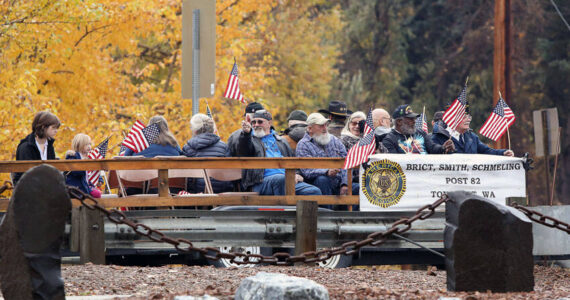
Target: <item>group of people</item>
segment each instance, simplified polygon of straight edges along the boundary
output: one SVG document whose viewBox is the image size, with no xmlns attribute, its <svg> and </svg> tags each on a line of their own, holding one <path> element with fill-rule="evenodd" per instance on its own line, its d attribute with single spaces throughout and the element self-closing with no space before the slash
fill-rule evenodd
<svg viewBox="0 0 570 300">
<path fill-rule="evenodd" d="M 366 115 L 362 111 L 350 112 L 343 101 L 330 101 L 329 108 L 308 114 L 301 110 L 292 111 L 287 120 L 287 128 L 280 133 L 273 127 L 273 115 L 258 102 L 247 104 L 241 123 L 241 128 L 232 133 L 225 144 L 215 132 L 216 128 L 213 120 L 205 114 L 195 114 L 190 121 L 192 136 L 181 148 L 169 129 L 166 119 L 161 116 L 153 116 L 147 125 L 158 124 L 160 132 L 155 142 L 141 152 L 135 153 L 128 149 L 124 155 L 138 155 L 146 157 L 165 156 L 210 157 L 325 157 L 345 158 L 349 150 L 363 137 Z M 470 129 L 471 118 L 468 107 L 462 121 L 455 130 L 448 130 L 442 119 L 443 112 L 437 112 L 432 122 L 433 132 L 429 134 L 416 128 L 416 119 L 419 115 L 407 104 L 396 107 L 391 116 L 385 109 L 377 108 L 371 112 L 373 121 L 376 146 L 374 153 L 438 154 L 463 153 L 478 153 L 513 156 L 513 151 L 505 149 L 493 149 L 484 144 Z M 297 195 L 346 195 L 351 188 L 352 194 L 359 194 L 358 170 L 353 170 L 353 182 L 347 182 L 347 169 L 317 169 L 307 168 L 297 170 L 295 190 Z M 38 160 L 55 159 L 54 138 L 61 123 L 51 112 L 43 111 L 36 114 L 32 124 L 32 133 L 20 141 L 16 154 L 16 160 Z M 248 169 L 243 171 L 240 188 L 257 192 L 262 195 L 285 195 L 285 169 Z M 92 146 L 91 139 L 86 134 L 77 134 L 71 143 L 72 149 L 66 153 L 66 159 L 85 159 Z M 86 180 L 86 171 L 76 171 L 65 174 L 67 182 L 96 197 L 100 196 L 99 190 Z M 213 180 L 212 185 L 215 193 L 234 190 L 234 183 Z M 193 179 L 188 182 L 188 192 L 200 192 L 204 190 L 204 180 Z M 16 173 L 13 178 L 14 184 L 18 183 L 21 173 Z"/>
</svg>

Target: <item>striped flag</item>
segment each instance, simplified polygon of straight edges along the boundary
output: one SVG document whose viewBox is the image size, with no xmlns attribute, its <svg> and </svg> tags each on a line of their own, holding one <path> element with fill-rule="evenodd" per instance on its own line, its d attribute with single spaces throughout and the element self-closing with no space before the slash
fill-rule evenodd
<svg viewBox="0 0 570 300">
<path fill-rule="evenodd" d="M 445 111 L 443 116 L 443 120 L 448 126 L 451 130 L 455 130 L 456 128 L 464 118 L 467 101 L 467 85 L 465 85 L 463 89 L 458 98 L 454 100 L 450 107 Z"/>
<path fill-rule="evenodd" d="M 239 101 L 245 104 L 246 103 L 244 99 L 243 95 L 240 90 L 239 84 L 238 71 L 237 63 L 234 62 L 234 64 L 228 80 L 227 86 L 224 95 L 225 98 L 234 99 Z"/>
<path fill-rule="evenodd" d="M 103 159 L 105 158 L 108 147 L 109 138 L 107 138 L 95 148 L 90 151 L 87 156 L 90 159 Z M 99 181 L 100 176 L 100 172 L 99 170 L 97 171 L 87 171 L 87 181 L 93 185 L 97 185 Z"/>
<path fill-rule="evenodd" d="M 372 109 L 370 109 L 366 120 L 364 129 L 363 136 L 348 152 L 343 169 L 349 169 L 358 166 L 364 162 L 368 160 L 369 155 L 370 155 L 374 152 L 376 144 L 375 145 L 374 127 L 372 119 Z"/>
<path fill-rule="evenodd" d="M 218 135 L 218 132 L 217 127 L 213 118 L 213 116 L 210 109 L 208 103 L 206 107 L 207 111 L 207 116 L 214 121 L 214 134 Z"/>
<path fill-rule="evenodd" d="M 131 129 L 129 133 L 123 142 L 122 145 L 130 149 L 134 152 L 137 153 L 149 147 L 150 144 L 154 143 L 160 132 L 160 130 L 157 123 L 152 124 L 145 128 L 143 123 L 137 120 Z"/>
<path fill-rule="evenodd" d="M 479 131 L 480 134 L 489 138 L 496 142 L 501 137 L 507 129 L 509 127 L 514 123 L 515 119 L 515 115 L 501 96 L 494 109 L 483 125 Z"/>
<path fill-rule="evenodd" d="M 122 143 L 119 150 L 119 156 L 124 156 L 126 151 L 129 148 L 125 147 Z"/>
<path fill-rule="evenodd" d="M 417 119 L 416 117 L 415 126 L 416 130 L 425 131 L 423 132 L 428 133 L 428 127 L 425 114 L 423 112 Z"/>
</svg>

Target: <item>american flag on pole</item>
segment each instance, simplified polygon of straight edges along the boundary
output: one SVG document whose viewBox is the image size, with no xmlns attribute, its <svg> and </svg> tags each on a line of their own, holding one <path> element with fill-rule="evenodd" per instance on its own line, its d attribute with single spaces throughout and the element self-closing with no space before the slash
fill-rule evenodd
<svg viewBox="0 0 570 300">
<path fill-rule="evenodd" d="M 213 120 L 211 121 L 214 121 L 214 134 L 218 135 L 218 132 L 217 127 L 214 120 L 213 117 L 213 116 L 210 109 L 208 103 L 206 107 L 207 111 L 207 116 Z"/>
<path fill-rule="evenodd" d="M 237 100 L 245 104 L 246 103 L 244 99 L 243 95 L 240 90 L 239 84 L 238 71 L 237 63 L 235 61 L 231 72 L 232 73 L 230 73 L 226 89 L 224 93 L 224 97 L 226 98 L 233 99 Z"/>
<path fill-rule="evenodd" d="M 424 113 L 423 113 L 417 118 L 416 119 L 415 124 L 415 128 L 418 130 L 423 131 L 426 133 L 428 133 L 428 126 L 426 121 L 426 117 Z"/>
<path fill-rule="evenodd" d="M 376 144 L 375 145 L 374 127 L 372 117 L 372 109 L 370 109 L 366 120 L 364 129 L 363 136 L 348 152 L 347 156 L 345 160 L 344 169 L 349 169 L 358 166 L 364 162 L 368 160 L 369 155 L 370 155 L 374 152 Z"/>
<path fill-rule="evenodd" d="M 152 124 L 145 128 L 143 123 L 137 120 L 131 129 L 129 133 L 123 142 L 122 145 L 130 149 L 134 152 L 137 153 L 149 147 L 150 144 L 154 143 L 160 132 L 160 130 L 157 123 Z"/>
<path fill-rule="evenodd" d="M 494 109 L 483 125 L 479 131 L 480 134 L 489 138 L 496 142 L 502 136 L 507 129 L 509 127 L 514 123 L 515 119 L 515 115 L 501 96 Z"/>
<path fill-rule="evenodd" d="M 95 148 L 90 151 L 87 156 L 90 159 L 103 159 L 105 158 L 108 147 L 109 138 L 107 138 Z M 100 176 L 100 172 L 99 170 L 97 171 L 87 171 L 87 181 L 93 185 L 97 185 L 99 181 Z"/>
<path fill-rule="evenodd" d="M 443 117 L 443 121 L 454 131 L 458 125 L 463 119 L 465 114 L 465 110 L 467 102 L 467 85 L 465 85 L 463 89 L 458 98 L 454 100 L 450 107 L 445 111 Z"/>
</svg>

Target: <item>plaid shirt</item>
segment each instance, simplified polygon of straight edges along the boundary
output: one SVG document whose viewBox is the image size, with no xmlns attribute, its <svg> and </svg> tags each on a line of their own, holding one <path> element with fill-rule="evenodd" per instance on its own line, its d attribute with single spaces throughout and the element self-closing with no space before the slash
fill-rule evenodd
<svg viewBox="0 0 570 300">
<path fill-rule="evenodd" d="M 347 154 L 346 148 L 339 139 L 332 135 L 330 143 L 324 146 L 319 146 L 307 132 L 297 145 L 296 152 L 296 157 L 334 157 L 345 158 Z M 302 175 L 306 180 L 312 181 L 320 175 L 326 175 L 329 169 L 300 169 Z M 343 169 L 336 177 L 335 183 L 339 185 L 347 185 L 347 171 Z"/>
</svg>

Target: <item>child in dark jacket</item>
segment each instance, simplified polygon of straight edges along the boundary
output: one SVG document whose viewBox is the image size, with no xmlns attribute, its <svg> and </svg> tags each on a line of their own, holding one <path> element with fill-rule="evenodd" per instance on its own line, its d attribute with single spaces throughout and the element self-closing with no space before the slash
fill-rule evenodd
<svg viewBox="0 0 570 300">
<path fill-rule="evenodd" d="M 56 159 L 54 147 L 54 138 L 61 124 L 57 116 L 47 111 L 39 111 L 34 117 L 32 124 L 32 132 L 25 138 L 21 140 L 17 148 L 16 155 L 16 160 L 52 160 Z M 13 173 L 13 184 L 16 185 L 23 173 Z"/>
<path fill-rule="evenodd" d="M 87 180 L 87 171 L 70 171 L 65 173 L 66 175 L 66 184 L 68 185 L 77 187 L 84 192 L 91 195 L 96 198 L 101 198 L 101 191 L 92 184 Z M 72 146 L 73 150 L 68 150 L 66 154 L 66 159 L 87 159 L 87 155 L 91 150 L 92 143 L 90 137 L 85 134 L 81 133 L 76 135 L 72 141 Z"/>
</svg>

